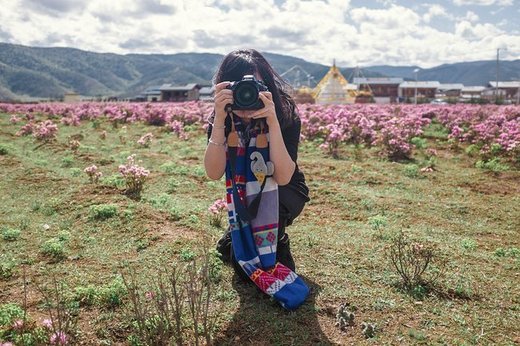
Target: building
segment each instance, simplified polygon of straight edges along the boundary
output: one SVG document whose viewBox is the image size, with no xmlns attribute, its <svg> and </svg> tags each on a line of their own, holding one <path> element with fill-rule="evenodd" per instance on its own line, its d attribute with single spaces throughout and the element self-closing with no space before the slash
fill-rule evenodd
<svg viewBox="0 0 520 346">
<path fill-rule="evenodd" d="M 215 90 L 213 86 L 203 86 L 199 91 L 199 100 L 206 102 L 213 102 L 214 92 Z"/>
<path fill-rule="evenodd" d="M 359 91 L 367 91 L 372 93 L 373 98 L 376 103 L 384 104 L 397 102 L 398 98 L 398 93 L 399 85 L 403 82 L 403 78 L 360 78 L 354 78 L 353 83 L 357 85 Z"/>
<path fill-rule="evenodd" d="M 140 96 L 142 100 L 150 102 L 154 102 L 161 101 L 161 89 L 160 91 L 161 86 L 151 86 L 146 89 Z"/>
<path fill-rule="evenodd" d="M 490 81 L 488 84 L 489 89 L 493 90 L 498 88 L 501 92 L 498 93 L 499 97 L 509 100 L 513 100 L 515 101 L 519 98 L 520 88 L 520 81 L 498 81 L 498 83 L 495 81 Z"/>
<path fill-rule="evenodd" d="M 482 94 L 486 87 L 482 86 L 464 86 L 461 91 L 460 98 L 461 100 L 466 101 L 473 100 L 477 100 L 482 98 Z"/>
<path fill-rule="evenodd" d="M 63 102 L 68 103 L 73 103 L 80 102 L 81 100 L 81 96 L 78 94 L 74 92 L 68 92 L 64 94 L 63 98 Z"/>
<path fill-rule="evenodd" d="M 320 81 L 313 91 L 313 97 L 317 104 L 337 104 L 354 103 L 356 94 L 355 91 L 357 89 L 355 85 L 349 85 L 348 82 L 338 69 L 334 63 L 333 65 L 324 77 Z"/>
<path fill-rule="evenodd" d="M 440 84 L 438 88 L 437 87 L 436 96 L 438 98 L 451 98 L 458 99 L 461 95 L 462 90 L 464 87 L 464 85 L 459 83 L 454 83 L 452 84 Z"/>
<path fill-rule="evenodd" d="M 428 100 L 435 98 L 436 92 L 440 85 L 439 81 L 405 81 L 400 84 L 398 90 L 398 95 L 400 99 L 405 102 L 414 102 L 416 93 L 417 93 L 417 99 Z"/>
<path fill-rule="evenodd" d="M 201 86 L 195 83 L 191 83 L 183 86 L 174 85 L 170 84 L 166 84 L 162 85 L 159 89 L 161 93 L 160 100 L 166 102 L 177 102 L 194 101 L 199 99 L 199 93 Z"/>
</svg>

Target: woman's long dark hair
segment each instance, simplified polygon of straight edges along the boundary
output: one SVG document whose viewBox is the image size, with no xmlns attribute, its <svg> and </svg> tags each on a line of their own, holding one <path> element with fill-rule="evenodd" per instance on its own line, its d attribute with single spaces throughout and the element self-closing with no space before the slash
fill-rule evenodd
<svg viewBox="0 0 520 346">
<path fill-rule="evenodd" d="M 296 108 L 294 100 L 288 93 L 290 86 L 271 66 L 264 57 L 256 49 L 242 49 L 233 51 L 224 57 L 213 79 L 215 85 L 224 81 L 237 81 L 242 79 L 244 75 L 259 75 L 269 90 L 271 92 L 278 120 L 282 129 L 291 125 L 296 116 Z"/>
</svg>

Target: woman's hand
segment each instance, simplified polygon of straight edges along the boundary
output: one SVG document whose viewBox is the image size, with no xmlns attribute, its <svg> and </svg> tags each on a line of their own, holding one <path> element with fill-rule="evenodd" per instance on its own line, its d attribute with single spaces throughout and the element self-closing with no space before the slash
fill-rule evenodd
<svg viewBox="0 0 520 346">
<path fill-rule="evenodd" d="M 263 101 L 264 107 L 256 111 L 250 115 L 250 118 L 258 119 L 259 118 L 266 118 L 267 126 L 272 127 L 278 124 L 278 120 L 276 114 L 275 105 L 272 99 L 272 94 L 266 91 L 259 93 L 259 98 Z"/>
<path fill-rule="evenodd" d="M 219 83 L 215 86 L 214 107 L 215 111 L 215 115 L 214 124 L 221 126 L 224 124 L 225 119 L 227 115 L 225 108 L 227 104 L 233 104 L 233 94 L 232 90 L 226 88 L 231 82 L 226 81 Z"/>
</svg>

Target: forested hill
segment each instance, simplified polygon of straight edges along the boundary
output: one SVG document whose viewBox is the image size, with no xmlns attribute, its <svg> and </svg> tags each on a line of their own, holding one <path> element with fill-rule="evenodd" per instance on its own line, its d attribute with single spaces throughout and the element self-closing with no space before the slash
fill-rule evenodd
<svg viewBox="0 0 520 346">
<path fill-rule="evenodd" d="M 153 54 L 131 54 L 123 55 L 108 53 L 95 53 L 72 48 L 42 48 L 0 43 L 0 100 L 14 100 L 28 98 L 61 98 L 65 92 L 75 92 L 87 96 L 135 96 L 148 87 L 168 83 L 182 84 L 191 83 L 210 84 L 213 75 L 223 55 L 204 53 L 184 53 L 167 55 Z M 419 79 L 438 80 L 442 82 L 458 82 L 470 85 L 482 85 L 494 78 L 495 61 L 444 65 L 431 69 L 427 69 L 419 71 Z M 266 57 L 278 72 L 283 73 L 298 64 L 306 72 L 300 73 L 302 83 L 310 80 L 313 84 L 320 80 L 328 70 L 330 66 L 308 62 L 302 59 L 284 55 L 265 53 Z M 365 76 L 403 76 L 410 79 L 410 72 L 416 67 L 404 67 L 378 66 L 362 70 Z M 512 78 L 520 79 L 520 60 L 509 62 L 501 61 L 501 70 L 506 81 Z M 341 68 L 342 73 L 348 78 L 352 76 L 353 68 Z"/>
</svg>

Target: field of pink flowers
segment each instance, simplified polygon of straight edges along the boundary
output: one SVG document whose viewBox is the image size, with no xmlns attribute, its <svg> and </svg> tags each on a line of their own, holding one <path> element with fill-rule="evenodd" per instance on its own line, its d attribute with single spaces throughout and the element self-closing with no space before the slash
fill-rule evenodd
<svg viewBox="0 0 520 346">
<path fill-rule="evenodd" d="M 215 318 L 214 344 L 282 344 L 286 339 L 295 344 L 401 344 L 515 344 L 518 340 L 519 289 L 514 278 L 520 267 L 519 221 L 520 171 L 520 106 L 419 105 L 298 105 L 302 126 L 298 165 L 306 177 L 312 199 L 290 229 L 291 244 L 299 272 L 313 288 L 313 298 L 295 314 L 285 314 L 269 301 L 234 280 L 231 267 L 224 266 L 211 250 L 227 226 L 223 182 L 208 180 L 201 161 L 207 144 L 204 132 L 213 104 L 193 103 L 156 103 L 0 104 L 0 190 L 3 196 L 0 212 L 0 345 L 21 344 L 83 344 L 161 344 L 144 342 L 143 329 L 156 338 L 165 328 L 145 329 L 147 315 L 154 321 L 162 299 L 155 285 L 156 270 L 196 268 L 193 261 L 208 252 L 213 275 L 211 280 L 195 278 L 192 283 L 211 282 L 211 308 Z M 441 275 L 436 282 L 402 285 L 389 251 L 400 231 L 414 241 L 406 254 L 436 253 L 427 276 Z M 191 318 L 180 335 L 194 341 L 199 330 L 197 317 Z M 123 280 L 127 263 L 137 270 L 138 289 Z M 135 297 L 139 297 L 144 316 L 129 315 Z M 367 338 L 362 326 L 375 326 L 375 336 Z M 356 315 L 353 325 L 339 323 L 351 313 Z M 64 312 L 70 302 L 70 310 L 55 319 L 55 311 Z M 52 274 L 62 287 L 54 290 Z M 49 287 L 57 295 L 47 297 Z"/>
<path fill-rule="evenodd" d="M 426 127 L 433 122 L 439 123 L 446 128 L 448 140 L 452 143 L 466 143 L 486 158 L 501 157 L 510 161 L 517 161 L 520 154 L 520 106 L 436 105 L 335 105 L 329 106 L 309 104 L 299 105 L 299 111 L 302 122 L 302 140 L 317 141 L 324 150 L 334 157 L 338 157 L 338 150 L 342 144 L 352 144 L 367 147 L 378 146 L 382 155 L 392 159 L 402 159 L 411 158 L 415 145 L 413 139 L 421 137 Z M 58 130 L 56 121 L 66 126 L 77 126 L 83 121 L 92 121 L 101 117 L 108 119 L 116 127 L 121 124 L 140 121 L 153 126 L 166 126 L 181 138 L 187 139 L 186 127 L 207 128 L 206 120 L 211 111 L 212 105 L 207 103 L 189 102 L 185 103 L 99 103 L 64 104 L 55 103 L 22 105 L 12 104 L 0 104 L 0 112 L 9 114 L 11 123 L 20 123 L 19 135 L 32 135 L 36 138 L 44 141 L 54 138 Z"/>
</svg>

